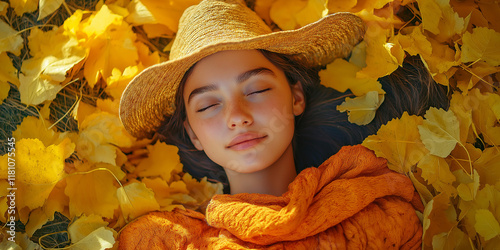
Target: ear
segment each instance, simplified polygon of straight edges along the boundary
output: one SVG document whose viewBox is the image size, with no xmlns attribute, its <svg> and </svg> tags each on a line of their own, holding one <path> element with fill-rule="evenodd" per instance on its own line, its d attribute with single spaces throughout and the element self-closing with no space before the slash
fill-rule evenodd
<svg viewBox="0 0 500 250">
<path fill-rule="evenodd" d="M 190 125 L 188 121 L 186 119 L 183 124 L 186 130 L 191 141 L 195 147 L 197 149 L 201 151 L 202 149 L 203 151 L 203 147 L 201 143 L 195 134 Z"/>
<path fill-rule="evenodd" d="M 302 114 L 305 108 L 306 103 L 305 102 L 305 96 L 301 82 L 300 81 L 295 84 L 291 86 L 293 101 L 293 112 L 295 116 Z"/>
</svg>

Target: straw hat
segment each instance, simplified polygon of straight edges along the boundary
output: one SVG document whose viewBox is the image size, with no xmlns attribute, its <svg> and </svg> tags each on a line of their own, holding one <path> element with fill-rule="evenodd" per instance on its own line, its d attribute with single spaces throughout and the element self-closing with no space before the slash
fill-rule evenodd
<svg viewBox="0 0 500 250">
<path fill-rule="evenodd" d="M 202 58 L 220 51 L 233 50 L 263 49 L 273 52 L 290 55 L 294 59 L 312 67 L 329 63 L 338 57 L 347 57 L 353 47 L 361 40 L 364 33 L 364 24 L 360 18 L 350 13 L 337 13 L 323 18 L 316 22 L 295 30 L 273 32 L 258 15 L 247 7 L 243 1 L 233 0 L 204 0 L 200 4 L 187 8 L 180 20 L 178 32 L 170 52 L 170 60 L 147 68 L 133 79 L 124 91 L 120 104 L 120 118 L 127 131 L 137 138 L 151 137 L 160 126 L 165 117 L 173 114 L 175 107 L 175 97 L 179 84 L 187 70 Z"/>
</svg>

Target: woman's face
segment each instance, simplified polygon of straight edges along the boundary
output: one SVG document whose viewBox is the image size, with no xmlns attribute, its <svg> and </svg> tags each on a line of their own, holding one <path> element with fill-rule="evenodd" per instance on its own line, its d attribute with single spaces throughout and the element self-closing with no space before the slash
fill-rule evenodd
<svg viewBox="0 0 500 250">
<path fill-rule="evenodd" d="M 184 124 L 193 143 L 198 150 L 204 150 L 209 158 L 226 169 L 241 173 L 250 173 L 265 169 L 280 159 L 286 150 L 291 150 L 291 143 L 294 133 L 294 117 L 302 113 L 305 106 L 304 95 L 300 83 L 290 87 L 283 71 L 278 68 L 257 50 L 247 50 L 243 51 L 225 51 L 216 53 L 201 60 L 195 65 L 185 83 L 183 97 L 187 115 L 187 120 Z"/>
</svg>

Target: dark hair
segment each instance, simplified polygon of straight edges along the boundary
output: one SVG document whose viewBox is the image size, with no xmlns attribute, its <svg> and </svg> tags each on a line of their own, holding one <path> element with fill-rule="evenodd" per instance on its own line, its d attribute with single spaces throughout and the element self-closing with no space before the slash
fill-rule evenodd
<svg viewBox="0 0 500 250">
<path fill-rule="evenodd" d="M 342 93 L 320 84 L 318 73 L 319 68 L 308 68 L 284 55 L 261 50 L 262 54 L 277 67 L 284 71 L 290 85 L 301 82 L 306 98 L 306 107 L 302 115 L 296 117 L 293 144 L 295 161 L 297 172 L 312 166 L 318 166 L 329 157 L 334 154 L 344 145 L 353 145 L 361 143 L 365 137 L 376 132 L 380 126 L 393 119 L 401 116 L 405 110 L 410 114 L 421 115 L 431 106 L 448 109 L 448 100 L 445 89 L 434 82 L 423 64 L 418 57 L 407 57 L 403 66 L 388 76 L 379 79 L 386 93 L 385 100 L 378 110 L 374 120 L 366 126 L 360 126 L 350 123 L 347 119 L 347 115 L 336 110 L 337 105 L 341 104 L 347 96 L 353 96 L 350 92 Z M 169 144 L 176 145 L 179 149 L 179 155 L 184 166 L 184 170 L 196 178 L 208 177 L 209 180 L 218 181 L 224 184 L 224 192 L 229 192 L 227 177 L 223 168 L 208 158 L 204 151 L 197 150 L 191 142 L 183 124 L 186 119 L 186 112 L 182 96 L 185 82 L 192 70 L 193 65 L 186 73 L 181 82 L 175 100 L 176 110 L 172 116 L 166 117 L 162 125 L 158 130 L 159 138 Z"/>
</svg>

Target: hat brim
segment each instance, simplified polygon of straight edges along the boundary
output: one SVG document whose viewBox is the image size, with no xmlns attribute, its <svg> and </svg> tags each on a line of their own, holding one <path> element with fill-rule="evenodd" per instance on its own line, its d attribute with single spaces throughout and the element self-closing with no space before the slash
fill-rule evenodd
<svg viewBox="0 0 500 250">
<path fill-rule="evenodd" d="M 295 30 L 279 31 L 259 36 L 220 43 L 203 47 L 185 56 L 149 67 L 136 76 L 127 86 L 121 98 L 119 111 L 121 120 L 127 131 L 137 138 L 151 138 L 167 116 L 173 114 L 175 107 L 175 98 L 179 84 L 187 70 L 198 61 L 210 55 L 221 51 L 234 50 L 247 50 L 260 49 L 288 55 L 307 66 L 313 67 L 329 63 L 336 58 L 348 56 L 355 45 L 362 39 L 365 29 L 363 21 L 358 17 L 350 13 L 335 13 L 310 24 Z"/>
</svg>

